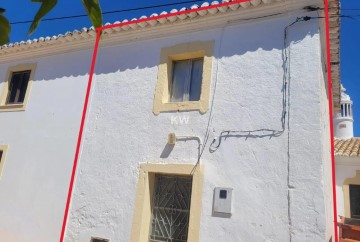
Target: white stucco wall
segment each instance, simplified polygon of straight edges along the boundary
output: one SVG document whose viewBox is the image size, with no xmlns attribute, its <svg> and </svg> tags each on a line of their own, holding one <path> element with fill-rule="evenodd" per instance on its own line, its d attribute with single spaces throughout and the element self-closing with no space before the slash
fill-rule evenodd
<svg viewBox="0 0 360 242">
<path fill-rule="evenodd" d="M 334 241 L 334 207 L 332 179 L 333 172 L 332 167 L 331 144 L 330 123 L 328 91 L 328 79 L 326 53 L 326 48 L 325 29 L 322 25 L 320 29 L 321 35 L 322 49 L 322 62 L 319 64 L 322 70 L 320 74 L 320 124 L 322 145 L 323 179 L 325 202 L 326 224 L 326 241 Z"/>
<path fill-rule="evenodd" d="M 326 105 L 328 101 L 325 88 L 324 77 L 322 63 L 322 58 L 319 35 L 316 35 L 311 47 L 309 42 L 305 39 L 293 45 L 291 53 L 291 69 L 292 73 L 290 82 L 289 139 L 290 148 L 289 157 L 289 202 L 291 241 L 329 241 L 331 234 L 327 231 L 332 231 L 332 216 L 328 205 L 331 201 L 329 195 L 329 176 L 331 176 L 330 169 L 328 169 L 330 161 L 327 148 L 329 140 L 329 135 L 327 109 Z M 293 29 L 294 35 L 300 35 L 306 31 L 307 24 L 301 24 Z M 315 74 L 316 76 L 305 77 L 308 68 L 310 68 L 311 75 Z M 316 67 L 310 67 L 310 65 L 316 65 Z M 309 78 L 314 80 L 310 82 Z"/>
<path fill-rule="evenodd" d="M 167 150 L 167 133 L 174 132 L 178 135 L 193 135 L 204 138 L 210 111 L 202 115 L 198 112 L 162 113 L 157 116 L 152 113 L 160 52 L 161 48 L 192 41 L 215 40 L 211 96 L 217 83 L 213 106 L 210 137 L 201 160 L 205 170 L 200 232 L 200 241 L 268 241 L 325 241 L 328 237 L 329 216 L 326 208 L 328 193 L 324 184 L 326 169 L 323 164 L 328 158 L 322 138 L 327 137 L 325 121 L 326 111 L 321 111 L 327 101 L 324 93 L 319 28 L 317 20 L 302 22 L 289 29 L 288 37 L 291 42 L 290 77 L 287 113 L 284 132 L 277 137 L 244 135 L 222 139 L 221 146 L 215 151 L 210 152 L 209 145 L 224 130 L 282 129 L 281 118 L 283 110 L 283 66 L 282 54 L 284 38 L 284 27 L 292 22 L 295 18 L 281 17 L 250 23 L 234 23 L 224 27 L 117 45 L 100 48 L 84 139 L 69 218 L 65 241 L 89 241 L 91 236 L 102 236 L 117 242 L 129 241 L 134 210 L 135 195 L 140 163 L 145 162 L 178 163 L 196 163 L 197 153 L 196 141 L 178 142 L 172 151 Z M 234 189 L 233 212 L 231 219 L 212 217 L 212 200 L 214 187 L 230 187 Z M 173 116 L 188 117 L 188 124 L 175 124 L 170 121 Z M 254 135 L 262 135 L 268 132 L 259 132 Z"/>
<path fill-rule="evenodd" d="M 28 63 L 36 63 L 37 66 L 28 104 L 25 111 L 17 112 L 0 112 L 0 144 L 8 144 L 9 148 L 2 175 L 0 179 L 0 241 L 11 242 L 58 241 L 60 234 L 69 182 L 74 156 L 88 74 L 91 56 L 91 51 L 83 52 L 76 52 L 30 60 L 23 59 L 18 55 L 18 60 L 0 66 L 0 90 L 2 90 L 8 67 Z"/>
<path fill-rule="evenodd" d="M 336 182 L 337 204 L 337 211 L 338 215 L 343 216 L 345 216 L 344 195 L 343 190 L 343 186 L 346 179 L 354 178 L 356 175 L 356 171 L 360 170 L 360 158 L 358 157 L 354 157 L 336 156 Z"/>
</svg>

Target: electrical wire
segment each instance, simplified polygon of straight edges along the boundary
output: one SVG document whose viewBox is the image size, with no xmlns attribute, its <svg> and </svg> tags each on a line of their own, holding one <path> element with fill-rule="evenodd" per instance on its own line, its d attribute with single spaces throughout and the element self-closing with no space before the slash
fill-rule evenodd
<svg viewBox="0 0 360 242">
<path fill-rule="evenodd" d="M 203 2 L 199 0 L 187 0 L 189 1 L 185 1 L 173 3 L 164 4 L 148 6 L 136 8 L 123 9 L 119 10 L 107 11 L 102 12 L 103 15 L 118 13 L 129 12 L 134 11 L 151 9 L 155 8 L 172 6 L 181 4 L 196 3 Z M 42 22 L 60 20 L 79 18 L 85 17 L 89 16 L 86 14 L 81 14 L 77 15 L 74 15 L 57 17 L 49 18 L 45 18 L 41 20 Z M 333 17 L 347 18 L 360 17 L 360 14 L 346 15 L 340 14 L 335 14 L 333 15 L 329 15 L 330 18 Z M 23 24 L 33 23 L 33 20 L 25 20 L 23 21 L 17 21 L 9 23 L 12 25 Z M 359 10 L 360 12 L 360 7 L 359 9 L 353 8 L 355 9 L 340 9 L 343 10 L 349 11 L 351 10 L 355 11 Z M 315 8 L 312 10 L 323 10 L 323 8 Z M 259 17 L 257 18 L 261 18 L 263 17 Z"/>
<path fill-rule="evenodd" d="M 220 146 L 222 142 L 222 140 L 228 138 L 232 137 L 239 138 L 243 137 L 248 138 L 252 138 L 277 137 L 283 134 L 285 130 L 286 118 L 288 106 L 288 99 L 287 95 L 290 95 L 288 90 L 289 80 L 289 71 L 290 67 L 288 61 L 289 63 L 289 54 L 287 53 L 288 49 L 287 44 L 287 33 L 289 28 L 297 23 L 301 21 L 308 21 L 314 17 L 305 16 L 303 17 L 299 17 L 293 22 L 285 27 L 284 32 L 284 46 L 282 58 L 283 60 L 283 81 L 282 96 L 283 94 L 282 108 L 283 108 L 281 116 L 281 129 L 272 129 L 264 128 L 253 130 L 225 130 L 221 131 L 219 137 L 214 139 L 210 145 L 209 149 L 211 153 L 215 152 Z M 288 119 L 289 121 L 289 114 Z"/>
<path fill-rule="evenodd" d="M 136 8 L 132 8 L 119 10 L 107 11 L 102 12 L 103 15 L 118 13 L 128 12 L 142 10 L 150 9 L 155 8 L 171 6 L 182 4 L 186 4 L 191 3 L 202 2 L 198 0 L 188 0 L 190 1 L 185 1 L 173 3 L 164 4 L 158 5 L 148 6 Z M 47 21 L 61 20 L 68 19 L 79 18 L 89 16 L 86 14 L 80 14 L 78 15 L 65 16 L 59 17 L 49 18 L 45 18 L 41 20 L 42 22 Z M 10 23 L 11 25 L 22 24 L 31 23 L 34 21 L 32 20 L 27 20 L 23 21 L 18 21 Z"/>
<path fill-rule="evenodd" d="M 283 99 L 282 103 L 283 107 L 281 118 L 281 130 L 277 130 L 264 128 L 255 130 L 245 130 L 241 131 L 235 130 L 225 130 L 220 132 L 218 144 L 214 148 L 213 146 L 217 140 L 215 137 L 209 147 L 210 152 L 213 153 L 220 147 L 222 138 L 235 137 L 243 137 L 243 136 L 255 138 L 270 137 L 277 137 L 284 133 L 285 129 L 285 123 L 287 111 L 286 112 L 287 104 L 287 87 L 288 83 L 287 78 L 287 68 L 286 64 L 288 59 L 287 50 L 287 29 L 297 23 L 301 21 L 307 21 L 314 18 L 306 16 L 304 17 L 299 17 L 292 23 L 285 27 L 284 32 L 284 44 L 283 63 L 284 67 L 283 82 L 283 89 L 282 91 L 283 95 Z M 210 106 L 210 111 L 207 126 L 201 151 L 198 157 L 198 160 L 194 167 L 195 170 L 198 164 L 199 164 L 209 138 L 210 130 L 211 125 L 213 117 L 213 110 L 217 84 L 217 76 L 216 76 L 212 98 Z M 270 15 L 259 17 L 245 19 L 241 19 L 241 21 L 270 17 L 282 14 L 283 13 L 276 13 Z M 219 55 L 221 50 L 221 45 L 223 33 L 225 25 L 222 30 L 222 31 L 219 49 Z M 216 73 L 218 73 L 218 62 L 215 68 L 217 68 Z"/>
<path fill-rule="evenodd" d="M 247 130 L 242 131 L 232 130 L 226 130 L 221 132 L 219 138 L 219 143 L 212 152 L 213 152 L 220 147 L 222 137 L 235 137 L 239 136 L 244 137 L 244 133 L 246 137 L 275 137 L 279 136 L 284 132 L 285 128 L 286 106 L 286 99 L 287 82 L 285 78 L 284 82 L 283 93 L 283 108 L 281 120 L 282 124 L 282 129 L 280 130 L 267 129 Z M 171 6 L 182 4 L 202 2 L 198 0 L 188 0 L 190 1 L 185 1 L 173 3 L 157 5 L 126 9 L 109 11 L 102 12 L 103 15 L 109 14 L 143 10 L 162 7 Z M 214 99 L 216 87 L 215 83 L 214 89 L 213 96 L 210 113 L 206 130 L 204 139 L 204 143 L 198 159 L 197 165 L 198 164 L 203 153 L 209 137 L 210 129 L 210 125 L 212 122 L 212 112 L 214 104 Z M 65 16 L 61 17 L 47 18 L 41 20 L 44 21 L 51 21 L 68 19 L 79 18 L 89 16 L 86 14 L 81 14 L 79 15 Z M 300 21 L 307 21 L 311 19 L 319 18 L 326 18 L 321 16 L 317 17 L 310 17 L 306 16 L 301 18 L 297 18 L 292 24 L 288 25 L 285 29 L 285 43 L 286 41 L 287 28 L 291 26 Z M 349 18 L 355 20 L 353 17 L 360 17 L 360 14 L 350 15 L 335 14 L 333 15 L 329 15 L 330 19 L 332 17 Z M 279 15 L 283 13 L 277 13 L 271 15 L 253 18 L 245 19 L 240 20 L 250 20 L 264 18 Z M 11 25 L 21 24 L 32 23 L 32 20 L 22 21 L 12 22 Z M 308 9 L 312 11 L 320 10 L 321 8 Z M 210 151 L 212 145 L 216 142 L 215 138 L 210 145 Z M 360 9 L 341 9 L 344 10 L 360 10 Z M 284 70 L 284 75 L 286 74 L 286 70 Z M 284 65 L 285 65 L 287 60 L 286 59 Z"/>
<path fill-rule="evenodd" d="M 203 144 L 201 152 L 199 156 L 197 164 L 196 163 L 195 168 L 199 162 L 201 157 L 203 153 L 209 138 L 210 128 L 212 122 L 213 116 L 213 110 L 216 92 L 217 82 L 218 78 L 216 75 L 216 78 L 214 86 L 213 96 L 212 98 L 210 112 L 209 116 L 206 130 L 204 140 L 204 144 Z M 235 132 L 258 132 L 269 131 L 275 136 L 277 136 L 284 131 L 285 125 L 285 123 L 283 123 L 283 127 L 282 131 L 276 131 L 268 129 L 262 129 L 250 131 L 222 131 L 220 135 L 220 137 L 222 137 L 224 132 L 228 133 L 227 137 L 231 136 L 230 133 Z M 251 20 L 265 18 L 274 16 L 283 14 L 281 13 L 276 13 L 274 14 L 268 15 L 260 17 L 251 18 L 245 19 L 241 19 L 241 21 Z M 223 33 L 225 26 L 224 26 L 221 33 L 221 37 L 219 47 L 219 53 L 220 55 L 222 43 Z M 282 120 L 285 120 L 286 111 L 284 109 L 282 117 Z M 216 73 L 218 73 L 218 63 L 217 61 L 216 69 Z M 210 153 L 211 151 L 211 145 L 215 142 L 215 138 L 210 145 Z M 220 147 L 221 140 L 219 141 L 219 145 Z M 286 92 L 284 89 L 284 96 Z"/>
<path fill-rule="evenodd" d="M 197 166 L 200 162 L 200 160 L 202 156 L 209 138 L 211 123 L 212 123 L 213 115 L 214 104 L 217 86 L 218 81 L 219 65 L 219 60 L 217 60 L 216 65 L 216 69 L 215 73 L 216 73 L 213 90 L 211 103 L 210 106 L 210 110 L 207 125 L 204 137 L 203 142 L 202 148 L 200 154 L 199 154 L 197 163 L 195 165 L 193 170 L 195 170 Z M 220 37 L 218 51 L 218 56 L 220 56 L 221 52 L 222 45 L 224 33 L 226 26 L 226 25 L 222 27 Z"/>
</svg>

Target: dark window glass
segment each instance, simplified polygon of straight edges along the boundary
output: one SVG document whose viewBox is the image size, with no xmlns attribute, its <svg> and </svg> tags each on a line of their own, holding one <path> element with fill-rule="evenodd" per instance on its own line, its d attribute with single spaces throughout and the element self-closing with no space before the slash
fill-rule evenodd
<svg viewBox="0 0 360 242">
<path fill-rule="evenodd" d="M 348 109 L 346 104 L 344 105 L 345 109 L 345 117 L 349 116 L 348 115 Z"/>
<path fill-rule="evenodd" d="M 219 198 L 220 197 L 222 199 L 226 199 L 227 197 L 227 191 L 225 190 L 220 190 Z"/>
<path fill-rule="evenodd" d="M 93 238 L 92 237 L 91 242 L 109 242 L 109 240 L 107 239 L 97 238 Z"/>
<path fill-rule="evenodd" d="M 360 185 L 349 185 L 350 199 L 350 204 L 351 218 L 353 218 L 360 219 Z"/>
<path fill-rule="evenodd" d="M 29 80 L 31 71 L 29 70 L 27 71 L 16 72 L 12 73 L 12 77 L 10 82 L 9 85 L 9 89 L 6 104 L 16 104 L 23 103 L 24 101 Z"/>
<path fill-rule="evenodd" d="M 0 150 L 0 162 L 1 164 L 2 154 L 3 156 L 3 151 Z"/>
<path fill-rule="evenodd" d="M 152 217 L 151 232 L 149 242 L 156 242 L 169 241 L 174 242 L 187 242 L 189 221 L 192 183 L 192 177 L 186 176 L 178 176 L 156 175 L 153 198 Z"/>
</svg>

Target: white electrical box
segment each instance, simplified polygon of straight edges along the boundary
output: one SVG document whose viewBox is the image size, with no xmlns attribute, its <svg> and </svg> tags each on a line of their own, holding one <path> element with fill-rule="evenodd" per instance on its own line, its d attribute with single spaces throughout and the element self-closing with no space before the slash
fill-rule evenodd
<svg viewBox="0 0 360 242">
<path fill-rule="evenodd" d="M 227 218 L 231 217 L 232 209 L 232 193 L 233 189 L 231 188 L 226 188 L 218 187 L 214 189 L 213 211 L 213 216 L 218 217 L 223 217 Z"/>
</svg>

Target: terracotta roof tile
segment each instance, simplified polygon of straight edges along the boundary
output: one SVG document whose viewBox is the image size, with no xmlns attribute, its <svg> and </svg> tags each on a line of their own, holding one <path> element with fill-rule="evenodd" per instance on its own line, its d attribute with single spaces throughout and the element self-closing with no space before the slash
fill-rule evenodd
<svg viewBox="0 0 360 242">
<path fill-rule="evenodd" d="M 360 138 L 350 138 L 352 139 L 343 140 L 339 139 L 335 139 L 335 155 L 338 156 L 356 156 L 360 157 Z"/>
<path fill-rule="evenodd" d="M 205 10 L 201 10 L 190 13 L 153 20 L 122 26 L 123 27 L 113 28 L 118 32 L 151 26 L 158 24 L 160 25 L 188 19 L 192 19 L 196 17 L 201 17 L 206 15 L 210 15 L 243 9 L 252 8 L 273 3 L 287 1 L 285 0 L 251 0 L 248 2 L 235 3 L 229 6 L 218 6 L 220 7 Z M 31 48 L 30 45 L 36 45 L 39 47 L 61 40 L 67 36 L 72 36 L 65 41 L 79 40 L 93 37 L 97 34 L 93 26 L 89 28 L 84 28 L 80 31 L 76 30 L 55 36 L 36 39 L 12 43 L 0 46 L 0 55 L 19 49 Z M 211 6 L 234 1 L 237 0 L 223 0 L 221 1 L 205 2 L 200 6 L 196 4 L 193 5 L 189 8 L 173 9 L 168 12 L 164 11 L 159 14 L 153 13 L 150 17 L 167 14 L 190 9 L 196 9 L 203 7 Z M 102 33 L 106 35 L 114 31 L 111 29 L 107 29 Z M 121 23 L 129 22 L 129 20 L 125 19 Z M 147 16 L 141 16 L 139 19 L 147 18 Z M 105 23 L 105 26 L 111 25 L 111 23 Z M 137 20 L 137 18 L 133 18 L 132 21 Z M 117 21 L 115 24 L 121 22 Z"/>
</svg>

